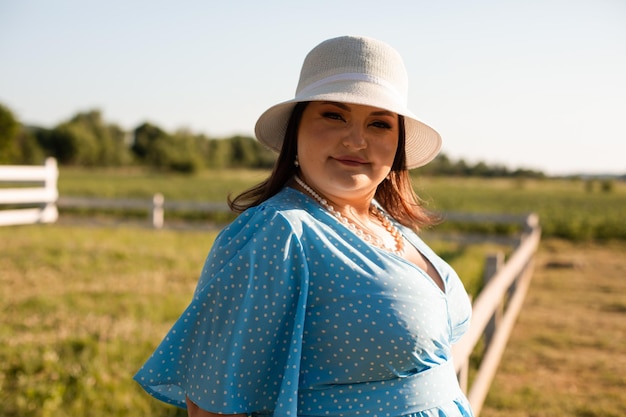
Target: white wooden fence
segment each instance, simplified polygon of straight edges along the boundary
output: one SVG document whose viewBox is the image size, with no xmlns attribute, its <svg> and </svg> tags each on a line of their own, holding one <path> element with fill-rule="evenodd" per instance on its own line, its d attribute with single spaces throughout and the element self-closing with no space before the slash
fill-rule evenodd
<svg viewBox="0 0 626 417">
<path fill-rule="evenodd" d="M 228 205 L 224 202 L 182 201 L 165 201 L 163 194 L 158 193 L 153 195 L 152 199 L 114 199 L 91 197 L 67 197 L 61 196 L 58 201 L 58 206 L 62 209 L 81 209 L 104 210 L 137 210 L 146 212 L 149 221 L 153 228 L 159 229 L 164 227 L 165 223 L 165 212 L 177 212 L 224 213 L 230 212 Z"/>
<path fill-rule="evenodd" d="M 0 166 L 0 226 L 39 223 L 48 223 L 55 222 L 58 217 L 56 202 L 58 198 L 57 184 L 58 174 L 57 164 L 55 158 L 48 158 L 43 166 Z"/>
<path fill-rule="evenodd" d="M 532 276 L 534 264 L 534 256 L 540 241 L 541 231 L 538 218 L 534 213 L 524 219 L 524 230 L 514 251 L 505 263 L 503 254 L 497 253 L 488 257 L 485 274 L 485 285 L 473 302 L 473 314 L 470 328 L 458 344 L 453 346 L 454 363 L 460 383 L 467 395 L 475 415 L 479 415 L 518 315 L 521 309 Z M 484 343 L 484 352 L 477 371 L 468 390 L 469 357 L 482 339 Z"/>
</svg>

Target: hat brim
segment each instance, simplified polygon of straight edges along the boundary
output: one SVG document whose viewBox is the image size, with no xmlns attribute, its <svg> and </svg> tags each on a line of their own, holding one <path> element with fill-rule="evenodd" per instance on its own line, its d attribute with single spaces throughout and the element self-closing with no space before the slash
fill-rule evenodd
<svg viewBox="0 0 626 417">
<path fill-rule="evenodd" d="M 442 142 L 441 137 L 437 131 L 419 120 L 407 108 L 397 108 L 396 100 L 392 99 L 386 100 L 384 96 L 378 95 L 376 100 L 372 100 L 370 95 L 366 95 L 361 92 L 357 94 L 345 93 L 338 94 L 336 89 L 332 92 L 324 93 L 318 91 L 314 96 L 298 97 L 278 104 L 271 107 L 260 116 L 255 126 L 255 135 L 259 141 L 274 151 L 280 152 L 285 135 L 288 122 L 294 107 L 298 102 L 313 101 L 331 101 L 355 104 L 360 104 L 385 109 L 405 117 L 405 135 L 406 169 L 413 169 L 425 165 L 436 157 L 441 148 Z"/>
</svg>

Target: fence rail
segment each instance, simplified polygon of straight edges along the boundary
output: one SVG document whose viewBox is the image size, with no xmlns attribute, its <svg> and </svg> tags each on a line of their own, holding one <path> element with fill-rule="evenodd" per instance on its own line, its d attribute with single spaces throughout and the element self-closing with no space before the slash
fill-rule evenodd
<svg viewBox="0 0 626 417">
<path fill-rule="evenodd" d="M 525 227 L 515 250 L 505 263 L 503 254 L 497 253 L 488 257 L 485 270 L 485 286 L 473 302 L 473 315 L 469 330 L 459 342 L 453 346 L 453 355 L 457 374 L 472 406 L 475 416 L 479 415 L 518 315 L 522 307 L 532 276 L 534 265 L 534 256 L 540 241 L 541 231 L 537 215 L 531 214 L 524 219 Z M 474 379 L 468 390 L 469 359 L 471 354 L 482 339 L 485 349 Z"/>
<path fill-rule="evenodd" d="M 37 223 L 48 223 L 55 222 L 58 217 L 56 202 L 58 198 L 57 184 L 58 172 L 57 164 L 55 158 L 48 158 L 43 166 L 0 166 L 0 184 L 10 184 L 10 187 L 0 187 L 0 226 Z M 38 187 L 30 187 L 35 183 Z"/>
<path fill-rule="evenodd" d="M 60 197 L 58 201 L 59 208 L 109 210 L 122 210 L 127 209 L 145 211 L 152 226 L 157 229 L 163 228 L 165 223 L 165 211 L 180 212 L 223 213 L 230 212 L 227 203 L 213 202 L 185 201 L 166 201 L 161 193 L 157 193 L 150 199 L 111 199 L 87 197 Z"/>
</svg>

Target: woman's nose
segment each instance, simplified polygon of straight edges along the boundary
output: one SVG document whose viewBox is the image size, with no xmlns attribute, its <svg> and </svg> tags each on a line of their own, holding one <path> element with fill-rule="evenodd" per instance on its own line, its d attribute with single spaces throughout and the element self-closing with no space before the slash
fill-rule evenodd
<svg viewBox="0 0 626 417">
<path fill-rule="evenodd" d="M 355 149 L 361 149 L 366 148 L 367 144 L 363 130 L 357 126 L 352 126 L 346 134 L 343 141 L 344 146 Z"/>
</svg>

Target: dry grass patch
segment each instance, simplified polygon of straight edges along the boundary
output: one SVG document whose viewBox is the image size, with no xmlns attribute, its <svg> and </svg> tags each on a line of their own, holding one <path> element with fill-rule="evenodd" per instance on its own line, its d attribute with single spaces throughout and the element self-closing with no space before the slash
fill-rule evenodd
<svg viewBox="0 0 626 417">
<path fill-rule="evenodd" d="M 591 417 L 620 417 L 626 415 L 626 277 L 625 241 L 603 245 L 573 244 L 561 241 L 550 240 L 543 243 L 538 255 L 538 266 L 524 306 L 481 416 L 485 417 L 514 416 L 550 417 L 570 416 Z"/>
<path fill-rule="evenodd" d="M 188 302 L 204 259 L 213 242 L 214 233 L 157 231 L 132 228 L 108 229 L 50 225 L 0 228 L 0 310 L 3 318 L 0 325 L 0 416 L 119 416 L 126 415 L 181 416 L 186 414 L 160 404 L 143 393 L 131 377 Z"/>
</svg>

